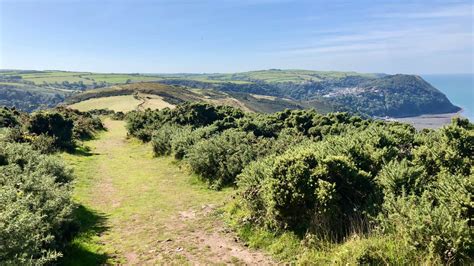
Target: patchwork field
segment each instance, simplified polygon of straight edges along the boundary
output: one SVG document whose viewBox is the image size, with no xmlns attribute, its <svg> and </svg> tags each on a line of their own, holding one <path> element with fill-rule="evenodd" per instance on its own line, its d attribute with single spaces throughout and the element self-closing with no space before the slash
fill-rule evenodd
<svg viewBox="0 0 474 266">
<path fill-rule="evenodd" d="M 103 74 L 99 73 L 79 72 L 57 71 L 9 71 L 7 72 L 0 72 L 0 75 L 7 74 L 10 76 L 20 76 L 23 80 L 32 82 L 36 85 L 41 85 L 46 82 L 46 83 L 79 82 L 89 85 L 95 82 L 104 82 L 112 84 L 120 84 L 128 82 L 153 81 L 161 80 L 161 78 L 154 76 L 150 76 L 135 74 L 125 74 L 105 73 Z"/>
</svg>

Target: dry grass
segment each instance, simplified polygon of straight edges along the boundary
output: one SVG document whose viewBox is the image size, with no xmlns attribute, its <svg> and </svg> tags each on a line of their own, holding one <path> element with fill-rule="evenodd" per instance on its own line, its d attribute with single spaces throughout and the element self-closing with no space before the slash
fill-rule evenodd
<svg viewBox="0 0 474 266">
<path fill-rule="evenodd" d="M 127 112 L 136 109 L 141 102 L 133 97 L 132 95 L 123 95 L 121 96 L 113 96 L 109 97 L 95 98 L 87 100 L 70 105 L 70 107 L 81 111 L 88 111 L 94 109 L 99 109 L 106 108 L 111 110 L 118 111 Z"/>
<path fill-rule="evenodd" d="M 94 109 L 100 109 L 104 108 L 116 111 L 128 112 L 137 109 L 144 109 L 148 108 L 155 109 L 161 109 L 166 107 L 173 108 L 175 105 L 170 104 L 163 100 L 163 98 L 157 95 L 139 94 L 137 98 L 132 95 L 111 96 L 109 97 L 94 98 L 83 101 L 70 105 L 70 107 L 81 111 L 88 111 Z"/>
<path fill-rule="evenodd" d="M 176 107 L 175 106 L 167 102 L 161 97 L 157 95 L 145 94 L 139 94 L 140 99 L 142 100 L 142 104 L 140 106 L 141 109 L 148 109 L 146 108 L 155 109 L 172 108 Z"/>
</svg>

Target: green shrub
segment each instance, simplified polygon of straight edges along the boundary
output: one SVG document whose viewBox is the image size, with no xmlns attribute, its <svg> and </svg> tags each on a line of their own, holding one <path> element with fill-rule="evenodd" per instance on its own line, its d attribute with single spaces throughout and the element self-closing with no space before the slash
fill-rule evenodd
<svg viewBox="0 0 474 266">
<path fill-rule="evenodd" d="M 28 127 L 28 131 L 34 134 L 39 135 L 44 134 L 54 138 L 55 140 L 55 146 L 59 148 L 70 148 L 74 146 L 73 141 L 73 130 L 74 124 L 72 120 L 66 118 L 58 112 L 39 112 L 32 115 L 29 122 Z"/>
<path fill-rule="evenodd" d="M 377 179 L 384 188 L 384 196 L 383 211 L 379 216 L 379 222 L 383 232 L 397 235 L 415 250 L 422 250 L 434 258 L 440 258 L 449 263 L 454 262 L 469 262 L 473 253 L 473 235 L 470 225 L 474 211 L 472 196 L 474 189 L 474 182 L 472 170 L 474 166 L 473 150 L 474 136 L 474 126 L 465 120 L 455 118 L 452 123 L 437 131 L 420 133 L 418 146 L 413 151 L 413 162 L 405 162 L 388 164 Z"/>
<path fill-rule="evenodd" d="M 148 109 L 142 112 L 140 111 L 134 111 L 128 112 L 125 118 L 127 130 L 129 135 L 133 136 L 145 142 L 150 141 L 152 136 L 153 130 L 161 127 L 171 111 L 169 108 L 163 108 L 165 109 L 155 111 Z"/>
<path fill-rule="evenodd" d="M 429 178 L 424 171 L 422 166 L 415 165 L 411 162 L 405 159 L 401 161 L 394 160 L 387 163 L 377 177 L 377 182 L 383 189 L 385 194 L 392 194 L 398 196 L 402 195 L 402 192 L 413 193 L 420 195 L 423 190 L 430 184 Z"/>
<path fill-rule="evenodd" d="M 166 124 L 154 131 L 151 142 L 153 147 L 154 155 L 157 156 L 170 155 L 172 151 L 172 142 L 175 137 L 183 134 L 190 133 L 191 129 L 190 127 L 184 127 L 168 124 Z"/>
<path fill-rule="evenodd" d="M 82 112 L 62 107 L 58 107 L 50 111 L 42 111 L 31 115 L 5 109 L 15 114 L 16 119 L 23 121 L 23 126 L 18 125 L 10 129 L 7 134 L 6 138 L 9 142 L 28 143 L 32 144 L 35 149 L 44 151 L 46 153 L 50 153 L 58 149 L 67 149 L 75 147 L 75 140 L 89 139 L 93 137 L 95 133 L 101 130 L 106 130 L 100 118 L 94 116 L 90 113 L 86 112 Z"/>
<path fill-rule="evenodd" d="M 310 146 L 306 145 L 279 156 L 272 156 L 261 162 L 256 162 L 244 170 L 239 177 L 239 185 L 243 191 L 242 195 L 256 220 L 270 228 L 277 229 L 286 229 L 301 233 L 304 233 L 309 230 L 325 238 L 340 239 L 349 233 L 356 226 L 365 226 L 361 224 L 355 224 L 355 221 L 364 221 L 365 211 L 369 210 L 376 190 L 369 174 L 357 168 L 353 162 L 346 156 L 336 156 L 323 154 L 318 148 L 318 143 Z"/>
<path fill-rule="evenodd" d="M 443 174 L 434 186 L 427 190 L 420 196 L 404 194 L 398 197 L 390 194 L 386 195 L 383 207 L 384 211 L 379 220 L 383 229 L 383 233 L 396 235 L 415 250 L 421 250 L 426 252 L 434 258 L 440 257 L 446 262 L 463 262 L 468 263 L 473 253 L 473 236 L 472 229 L 469 224 L 472 217 L 472 192 L 474 188 L 472 177 L 455 176 L 447 174 Z"/>
<path fill-rule="evenodd" d="M 411 125 L 364 119 L 344 113 L 319 114 L 313 110 L 287 110 L 273 114 L 247 114 L 230 107 L 217 107 L 206 104 L 191 104 L 187 103 L 172 110 L 133 112 L 127 116 L 129 134 L 145 141 L 149 140 L 154 132 L 153 147 L 156 155 L 173 154 L 177 160 L 184 159 L 193 172 L 197 173 L 214 188 L 237 184 L 240 190 L 239 197 L 238 224 L 242 224 L 251 245 L 268 247 L 270 251 L 285 258 L 295 256 L 301 249 L 305 253 L 299 259 L 324 264 L 373 264 L 472 263 L 472 217 L 474 207 L 472 201 L 473 182 L 474 126 L 468 120 L 456 118 L 451 124 L 439 130 L 424 130 L 418 133 Z M 280 242 L 272 243 L 276 238 L 284 239 Z M 317 245 L 305 245 L 306 241 Z M 248 228 L 257 228 L 254 232 Z"/>
<path fill-rule="evenodd" d="M 20 125 L 20 121 L 19 119 L 20 113 L 15 110 L 10 109 L 5 107 L 0 107 L 0 128 L 5 127 L 15 127 Z"/>
<path fill-rule="evenodd" d="M 206 126 L 208 127 L 203 127 L 193 130 L 189 127 L 184 128 L 176 134 L 173 137 L 171 141 L 171 146 L 172 152 L 175 158 L 179 160 L 183 159 L 186 155 L 191 147 L 195 144 L 201 140 L 210 138 L 212 136 L 217 133 L 218 129 L 216 126 Z"/>
<path fill-rule="evenodd" d="M 25 132 L 19 127 L 15 127 L 7 129 L 3 138 L 5 142 L 20 143 L 28 142 L 27 141 L 27 139 L 25 137 Z"/>
<path fill-rule="evenodd" d="M 221 134 L 211 138 L 200 141 L 190 148 L 186 156 L 186 160 L 190 166 L 191 170 L 198 174 L 207 181 L 215 188 L 219 188 L 226 185 L 234 184 L 236 176 L 241 172 L 244 167 L 257 158 L 259 150 L 254 147 L 257 144 L 258 140 L 253 134 L 239 131 L 232 129 L 225 131 Z"/>
<path fill-rule="evenodd" d="M 5 143 L 0 146 L 0 261 L 5 264 L 20 265 L 40 265 L 53 262 L 59 257 L 72 232 L 70 227 L 72 208 L 70 189 L 71 174 L 56 158 L 40 154 L 24 144 L 11 144 Z"/>
<path fill-rule="evenodd" d="M 128 113 L 126 118 L 127 122 L 127 129 L 129 134 L 144 141 L 150 141 L 153 131 L 168 123 L 183 126 L 190 126 L 194 128 L 207 126 L 219 121 L 222 123 L 216 123 L 222 131 L 234 123 L 234 120 L 243 117 L 244 113 L 238 109 L 226 106 L 215 106 L 204 103 L 185 103 L 180 105 L 179 105 L 174 109 L 165 108 L 160 110 L 151 110 L 149 109 L 142 112 L 136 111 Z"/>
<path fill-rule="evenodd" d="M 92 139 L 97 131 L 104 130 L 105 130 L 105 128 L 100 119 L 96 117 L 80 116 L 75 119 L 72 120 L 74 121 L 73 134 L 74 138 L 81 140 L 83 140 Z"/>
<path fill-rule="evenodd" d="M 125 114 L 123 112 L 119 111 L 118 112 L 114 112 L 111 117 L 114 120 L 120 120 L 120 121 L 125 119 Z"/>
<path fill-rule="evenodd" d="M 453 174 L 458 174 L 467 175 L 471 172 L 474 150 L 474 125 L 466 119 L 454 118 L 451 124 L 435 132 L 429 132 L 419 137 L 421 144 L 413 151 L 414 163 L 421 165 L 426 169 L 428 175 L 434 176 L 441 171 L 445 170 Z"/>
<path fill-rule="evenodd" d="M 96 132 L 103 130 L 106 130 L 100 118 L 92 114 L 102 113 L 100 111 L 90 112 L 81 112 L 77 110 L 61 107 L 57 107 L 54 111 L 58 112 L 66 118 L 73 121 L 73 136 L 75 139 L 82 140 L 89 139 L 93 138 Z"/>
</svg>

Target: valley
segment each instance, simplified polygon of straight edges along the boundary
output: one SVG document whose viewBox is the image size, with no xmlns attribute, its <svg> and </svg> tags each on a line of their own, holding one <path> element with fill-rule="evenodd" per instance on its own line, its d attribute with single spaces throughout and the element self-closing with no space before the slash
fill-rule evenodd
<svg viewBox="0 0 474 266">
<path fill-rule="evenodd" d="M 395 75 L 348 72 L 271 69 L 267 70 L 225 74 L 111 74 L 80 72 L 12 70 L 0 70 L 0 104 L 19 108 L 24 111 L 32 111 L 64 104 L 76 103 L 87 99 L 114 96 L 133 95 L 137 93 L 158 95 L 171 106 L 186 101 L 209 102 L 239 107 L 248 111 L 270 113 L 290 109 L 304 109 L 313 108 L 322 113 L 337 111 L 344 111 L 372 117 L 409 117 L 430 114 L 454 113 L 460 111 L 459 107 L 453 105 L 445 95 L 417 75 Z M 128 104 L 127 110 L 134 106 L 133 99 Z"/>
</svg>

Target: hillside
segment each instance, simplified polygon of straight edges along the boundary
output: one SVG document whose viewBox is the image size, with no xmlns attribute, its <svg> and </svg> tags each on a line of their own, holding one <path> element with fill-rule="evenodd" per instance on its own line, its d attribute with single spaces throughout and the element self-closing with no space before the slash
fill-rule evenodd
<svg viewBox="0 0 474 266">
<path fill-rule="evenodd" d="M 2 104 L 19 108 L 26 111 L 31 111 L 55 105 L 67 98 L 69 103 L 94 98 L 133 94 L 136 89 L 141 93 L 161 96 L 168 104 L 175 104 L 185 101 L 203 101 L 242 107 L 243 109 L 259 112 L 273 112 L 285 109 L 294 109 L 313 108 L 324 113 L 331 111 L 347 111 L 371 116 L 386 117 L 401 117 L 458 112 L 460 108 L 452 104 L 446 96 L 420 77 L 413 75 L 405 75 L 369 74 L 349 72 L 272 69 L 268 70 L 223 74 L 104 74 L 84 72 L 44 71 L 0 71 L 0 100 Z M 157 83 L 164 84 L 161 88 Z M 28 89 L 28 93 L 21 92 Z"/>
<path fill-rule="evenodd" d="M 186 102 L 206 102 L 219 105 L 227 105 L 239 108 L 246 111 L 270 113 L 287 109 L 299 109 L 308 108 L 308 106 L 302 105 L 296 101 L 268 96 L 243 93 L 233 92 L 224 92 L 212 89 L 198 89 L 158 83 L 144 82 L 130 84 L 116 85 L 105 88 L 91 90 L 71 96 L 65 103 L 73 107 L 84 111 L 94 109 L 108 108 L 115 111 L 129 111 L 135 109 L 158 109 Z M 325 106 L 321 106 L 321 110 Z"/>
<path fill-rule="evenodd" d="M 181 85 L 198 88 L 212 88 L 222 91 L 230 92 L 251 93 L 287 98 L 299 101 L 304 105 L 318 109 L 318 106 L 314 106 L 313 102 L 323 103 L 339 111 L 347 111 L 374 116 L 404 117 L 425 114 L 453 113 L 459 111 L 459 107 L 453 105 L 446 96 L 419 76 L 409 75 L 364 74 L 352 72 L 328 72 L 297 70 L 267 70 L 230 74 L 195 75 L 170 78 L 160 81 L 167 84 Z"/>
</svg>

